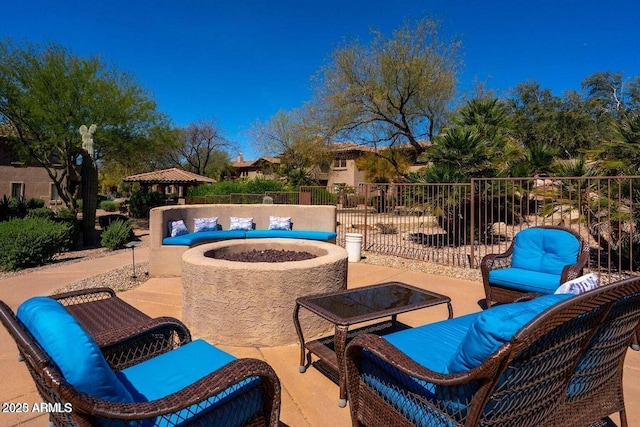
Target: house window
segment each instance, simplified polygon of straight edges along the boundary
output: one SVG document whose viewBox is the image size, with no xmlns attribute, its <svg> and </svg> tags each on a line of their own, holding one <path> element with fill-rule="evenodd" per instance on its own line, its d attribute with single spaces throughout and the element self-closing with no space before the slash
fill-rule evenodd
<svg viewBox="0 0 640 427">
<path fill-rule="evenodd" d="M 53 200 L 57 200 L 59 199 L 59 195 L 58 190 L 55 184 L 53 183 L 51 183 L 50 190 L 50 199 Z"/>
<path fill-rule="evenodd" d="M 334 161 L 333 168 L 336 169 L 345 169 L 347 166 L 346 159 L 335 159 Z"/>
<path fill-rule="evenodd" d="M 11 185 L 11 197 L 18 198 L 23 197 L 24 195 L 24 183 L 20 182 L 12 182 Z"/>
</svg>

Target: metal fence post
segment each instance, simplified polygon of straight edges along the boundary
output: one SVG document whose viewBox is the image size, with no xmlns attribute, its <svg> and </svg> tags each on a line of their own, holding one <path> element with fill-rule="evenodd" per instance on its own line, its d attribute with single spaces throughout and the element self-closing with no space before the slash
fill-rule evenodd
<svg viewBox="0 0 640 427">
<path fill-rule="evenodd" d="M 475 198 L 475 185 L 476 183 L 474 177 L 471 180 L 471 191 L 470 195 L 471 199 L 470 203 L 471 205 L 471 219 L 470 232 L 471 236 L 470 241 L 470 258 L 469 260 L 470 268 L 474 269 L 475 263 L 475 223 L 476 219 Z"/>
</svg>

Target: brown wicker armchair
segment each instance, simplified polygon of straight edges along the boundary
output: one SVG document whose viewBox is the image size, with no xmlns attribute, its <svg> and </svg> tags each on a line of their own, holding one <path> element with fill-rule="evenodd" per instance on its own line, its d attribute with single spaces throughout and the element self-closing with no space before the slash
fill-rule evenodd
<svg viewBox="0 0 640 427">
<path fill-rule="evenodd" d="M 619 412 L 621 423 L 620 427 L 627 427 L 623 389 L 623 364 L 628 345 L 636 339 L 633 335 L 640 322 L 640 278 L 635 277 L 604 286 L 610 295 L 614 295 L 616 299 L 585 351 L 579 360 L 568 387 L 563 403 L 551 422 L 546 425 L 550 427 L 564 426 L 591 425 L 612 413 Z"/>
<path fill-rule="evenodd" d="M 622 361 L 640 317 L 640 279 L 636 278 L 602 287 L 551 306 L 519 330 L 510 341 L 504 344 L 480 365 L 467 371 L 455 373 L 443 373 L 430 370 L 390 343 L 390 339 L 371 335 L 359 335 L 347 347 L 346 358 L 347 380 L 353 426 L 499 426 L 586 425 L 619 410 L 624 427 L 626 422 L 622 397 Z M 465 316 L 438 323 L 453 322 L 454 326 L 438 343 L 451 338 Z M 421 348 L 425 358 L 439 358 L 437 345 L 433 344 L 427 349 Z"/>
<path fill-rule="evenodd" d="M 589 259 L 589 246 L 579 234 L 572 230 L 563 227 L 549 226 L 538 226 L 525 229 L 516 234 L 513 241 L 505 253 L 497 254 L 488 254 L 483 257 L 480 265 L 488 308 L 494 303 L 512 302 L 528 293 L 550 294 L 554 292 L 556 288 L 566 281 L 574 279 L 580 276 Z M 566 260 L 566 265 L 557 261 L 561 259 Z M 545 249 L 551 251 L 548 256 L 544 253 Z"/>
<path fill-rule="evenodd" d="M 174 392 L 161 397 L 147 399 L 141 394 L 142 399 L 125 403 L 102 399 L 82 392 L 68 382 L 57 363 L 47 353 L 25 325 L 4 302 L 0 301 L 0 319 L 15 341 L 21 358 L 25 363 L 43 400 L 63 410 L 50 412 L 50 421 L 55 426 L 67 426 L 120 425 L 124 426 L 179 425 L 277 426 L 280 408 L 280 383 L 273 369 L 265 362 L 254 359 L 236 359 L 226 354 L 231 361 Z M 100 348 L 116 377 L 131 381 L 132 375 L 127 376 L 126 371 L 148 364 L 160 363 L 165 372 L 151 371 L 169 378 L 184 377 L 184 370 L 190 365 L 201 365 L 209 361 L 190 359 L 188 364 L 162 364 L 160 360 L 175 360 L 175 354 L 189 354 L 189 348 L 204 347 L 220 351 L 200 340 L 192 342 L 189 332 L 182 324 L 171 321 L 164 323 L 159 319 L 153 319 L 144 327 L 135 324 L 136 330 Z M 69 331 L 59 331 L 63 335 Z"/>
<path fill-rule="evenodd" d="M 187 327 L 179 320 L 171 317 L 164 317 L 152 318 L 119 298 L 111 288 L 101 287 L 70 291 L 49 296 L 60 302 L 67 310 L 93 338 L 101 349 L 107 361 L 114 370 L 120 370 L 176 348 L 191 341 L 191 334 Z M 135 358 L 132 353 L 123 358 L 122 353 L 127 350 L 122 348 L 124 344 L 132 348 L 141 348 L 145 351 L 138 351 Z M 143 332 L 153 329 L 157 332 L 152 336 Z M 158 334 L 164 329 L 165 336 L 162 340 Z M 133 342 L 133 337 L 139 337 L 140 342 Z"/>
</svg>

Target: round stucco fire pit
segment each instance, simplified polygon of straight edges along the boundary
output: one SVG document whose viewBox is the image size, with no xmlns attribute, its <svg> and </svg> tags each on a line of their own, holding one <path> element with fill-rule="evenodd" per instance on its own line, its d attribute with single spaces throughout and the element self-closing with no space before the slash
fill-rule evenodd
<svg viewBox="0 0 640 427">
<path fill-rule="evenodd" d="M 296 297 L 338 290 L 346 288 L 347 278 L 348 255 L 345 249 L 334 244 L 307 240 L 285 239 L 254 239 L 250 240 L 229 240 L 197 246 L 186 251 L 182 257 L 183 319 L 195 335 L 200 335 L 214 344 L 260 347 L 277 346 L 299 342 L 292 319 Z M 259 262 L 252 263 L 215 259 L 216 254 L 248 252 L 254 250 L 269 249 L 308 252 L 317 257 L 309 260 L 271 263 Z M 309 313 L 301 313 L 301 322 L 304 326 L 306 336 L 319 335 L 330 330 L 330 324 Z"/>
</svg>

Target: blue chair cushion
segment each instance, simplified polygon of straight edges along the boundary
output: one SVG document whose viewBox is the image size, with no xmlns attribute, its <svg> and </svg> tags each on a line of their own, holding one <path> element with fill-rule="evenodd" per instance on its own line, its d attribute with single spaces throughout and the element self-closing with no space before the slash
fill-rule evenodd
<svg viewBox="0 0 640 427">
<path fill-rule="evenodd" d="M 449 412 L 449 416 L 458 413 L 464 413 L 475 388 L 474 386 L 459 387 L 455 389 L 438 387 L 431 383 L 414 378 L 401 372 L 395 367 L 378 360 L 365 350 L 362 367 L 364 381 L 381 395 L 416 426 L 443 425 L 441 426 L 455 425 L 451 419 L 427 405 L 423 405 L 400 390 L 406 390 L 427 400 L 441 402 L 440 408 Z M 459 344 L 478 315 L 478 312 L 455 318 L 429 324 L 386 335 L 382 337 L 419 364 L 435 372 L 446 374 L 448 370 L 448 363 L 458 348 Z M 429 347 L 425 343 L 437 343 L 437 350 Z"/>
<path fill-rule="evenodd" d="M 470 327 L 467 333 L 460 343 L 458 349 L 447 366 L 450 373 L 464 372 L 479 366 L 491 355 L 507 342 L 524 326 L 545 310 L 555 304 L 573 296 L 568 294 L 547 295 L 524 302 L 505 304 L 493 307 L 480 313 Z"/>
<path fill-rule="evenodd" d="M 517 268 L 502 268 L 489 271 L 489 283 L 493 285 L 498 285 L 526 292 L 535 292 L 543 294 L 552 294 L 557 290 L 560 285 L 560 275 L 539 272 Z"/>
<path fill-rule="evenodd" d="M 93 339 L 67 310 L 57 301 L 48 297 L 34 297 L 21 304 L 17 312 L 17 316 L 34 338 L 57 366 L 67 382 L 80 391 L 97 398 L 115 402 L 130 403 L 134 402 L 133 397 L 118 379 L 104 358 L 99 347 Z"/>
<path fill-rule="evenodd" d="M 448 363 L 454 355 L 467 332 L 479 313 L 474 313 L 462 316 L 396 332 L 382 337 L 419 364 L 433 371 L 445 374 L 448 373 Z M 437 351 L 426 346 L 425 343 L 437 343 Z"/>
<path fill-rule="evenodd" d="M 520 269 L 545 273 L 556 275 L 561 275 L 563 268 L 567 265 L 576 264 L 580 247 L 580 242 L 572 233 L 558 229 L 539 228 L 533 227 L 518 232 L 515 237 L 511 266 Z"/>
<path fill-rule="evenodd" d="M 166 353 L 125 369 L 116 374 L 137 402 L 151 401 L 165 397 L 180 390 L 237 359 L 235 357 L 199 339 Z M 234 385 L 213 397 L 204 405 L 190 407 L 168 416 L 157 418 L 155 426 L 188 424 L 189 420 L 205 412 L 210 416 L 221 404 L 225 403 L 224 410 L 215 415 L 217 420 L 213 425 L 242 425 L 261 410 L 262 398 L 259 386 L 260 380 L 257 376 Z M 239 395 L 253 395 L 231 402 Z M 243 413 L 243 418 L 237 415 Z"/>
<path fill-rule="evenodd" d="M 323 231 L 301 230 L 274 230 L 259 229 L 247 231 L 246 236 L 248 238 L 285 238 L 304 239 L 311 240 L 328 241 L 336 238 L 337 233 L 333 232 Z"/>
<path fill-rule="evenodd" d="M 459 425 L 452 420 L 453 416 L 448 417 L 430 405 L 424 404 L 424 400 L 433 402 L 438 400 L 433 385 L 416 379 L 401 372 L 395 367 L 380 361 L 368 351 L 364 351 L 362 362 L 362 380 L 379 394 L 400 413 L 410 421 L 411 425 L 422 427 L 430 427 L 434 426 L 451 427 Z M 455 409 L 451 408 L 453 413 L 464 413 L 465 409 L 458 404 Z M 444 411 L 448 408 L 440 406 Z"/>
<path fill-rule="evenodd" d="M 219 230 L 215 231 L 208 231 L 194 232 L 173 237 L 166 237 L 162 240 L 164 245 L 175 245 L 192 246 L 200 243 L 219 240 L 236 239 L 244 239 L 246 236 L 246 231 L 242 230 Z"/>
</svg>

